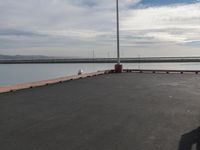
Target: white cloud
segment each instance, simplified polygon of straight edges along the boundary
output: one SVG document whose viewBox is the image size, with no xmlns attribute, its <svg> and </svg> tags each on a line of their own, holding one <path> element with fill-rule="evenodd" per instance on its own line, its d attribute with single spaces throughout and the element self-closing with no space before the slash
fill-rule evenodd
<svg viewBox="0 0 200 150">
<path fill-rule="evenodd" d="M 71 49 L 75 49 L 78 54 L 83 55 L 83 50 L 96 49 L 99 53 L 105 49 L 115 50 L 116 46 L 115 40 L 116 32 L 115 0 L 42 0 L 0 0 L 0 50 L 11 49 L 16 50 L 16 54 L 20 48 L 33 50 L 35 48 L 37 52 L 44 49 L 48 56 L 48 49 L 62 49 L 66 55 Z M 120 4 L 120 15 L 121 41 L 122 49 L 130 51 L 126 55 L 131 56 L 131 51 L 135 52 L 138 49 L 146 49 L 152 50 L 163 46 L 167 47 L 171 43 L 175 44 L 169 48 L 181 46 L 186 44 L 200 41 L 200 3 L 187 4 L 150 7 L 132 9 L 128 7 L 140 2 L 142 0 L 119 0 Z M 190 46 L 188 49 L 192 49 Z M 152 54 L 157 52 L 152 52 Z"/>
<path fill-rule="evenodd" d="M 194 4 L 176 5 L 157 7 L 153 7 L 133 10 L 128 12 L 128 16 L 123 18 L 122 23 L 122 30 L 134 31 L 138 31 L 142 32 L 143 35 L 147 37 L 152 37 L 158 40 L 182 43 L 189 41 L 200 39 L 200 25 L 199 27 L 200 21 L 200 3 L 196 3 Z"/>
</svg>

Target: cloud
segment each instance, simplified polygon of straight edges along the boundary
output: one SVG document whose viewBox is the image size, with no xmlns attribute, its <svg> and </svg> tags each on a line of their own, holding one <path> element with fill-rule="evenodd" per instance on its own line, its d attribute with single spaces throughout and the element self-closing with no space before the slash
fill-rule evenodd
<svg viewBox="0 0 200 150">
<path fill-rule="evenodd" d="M 67 54 L 73 49 L 80 55 L 84 55 L 83 51 L 94 49 L 100 53 L 106 49 L 115 50 L 116 48 L 116 29 L 115 0 L 41 0 L 19 0 L 15 1 L 11 0 L 0 0 L 0 51 L 11 48 L 13 53 L 16 48 L 16 53 L 21 49 L 29 49 L 36 49 L 36 51 L 45 51 L 48 56 L 48 49 L 62 49 L 63 54 Z M 119 0 L 120 4 L 120 30 L 121 45 L 123 50 L 127 50 L 127 56 L 131 55 L 139 48 L 152 50 L 164 46 L 166 47 L 170 42 L 170 47 L 176 47 L 184 45 L 188 46 L 190 48 L 196 46 L 200 40 L 200 3 L 167 5 L 163 6 L 148 6 L 142 7 L 138 5 L 142 0 Z"/>
<path fill-rule="evenodd" d="M 90 8 L 95 8 L 108 9 L 115 8 L 115 6 L 116 0 L 103 0 L 99 1 L 95 0 L 97 1 L 93 0 L 71 0 L 71 3 L 76 4 L 82 7 L 85 6 L 89 7 Z M 119 1 L 119 6 L 121 7 L 125 7 L 127 6 L 136 4 L 140 2 L 142 0 L 122 0 L 124 1 Z"/>
<path fill-rule="evenodd" d="M 127 31 L 139 31 L 146 37 L 151 37 L 158 40 L 163 41 L 173 42 L 180 43 L 187 43 L 187 42 L 195 40 L 200 39 L 200 25 L 199 27 L 200 21 L 200 3 L 196 3 L 194 4 L 171 5 L 168 6 L 154 7 L 140 9 L 132 10 L 129 11 L 127 16 L 123 18 L 122 23 L 122 30 Z"/>
</svg>

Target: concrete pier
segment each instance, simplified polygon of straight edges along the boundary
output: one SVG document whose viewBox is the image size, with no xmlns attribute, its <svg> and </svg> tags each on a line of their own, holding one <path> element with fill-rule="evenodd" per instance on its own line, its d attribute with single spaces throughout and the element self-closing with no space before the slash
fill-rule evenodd
<svg viewBox="0 0 200 150">
<path fill-rule="evenodd" d="M 147 150 L 190 150 L 200 143 L 200 76 L 195 74 L 157 74 L 124 73 L 120 74 L 111 74 L 92 77 L 73 81 L 69 81 L 31 89 L 22 90 L 10 93 L 0 94 L 0 150 Z"/>
</svg>

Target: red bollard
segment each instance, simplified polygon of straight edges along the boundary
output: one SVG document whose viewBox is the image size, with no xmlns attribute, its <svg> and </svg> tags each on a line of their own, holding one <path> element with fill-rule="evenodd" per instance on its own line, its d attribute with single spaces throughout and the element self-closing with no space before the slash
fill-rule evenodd
<svg viewBox="0 0 200 150">
<path fill-rule="evenodd" d="M 123 66 L 120 64 L 116 64 L 115 67 L 115 73 L 122 73 L 123 71 Z"/>
</svg>

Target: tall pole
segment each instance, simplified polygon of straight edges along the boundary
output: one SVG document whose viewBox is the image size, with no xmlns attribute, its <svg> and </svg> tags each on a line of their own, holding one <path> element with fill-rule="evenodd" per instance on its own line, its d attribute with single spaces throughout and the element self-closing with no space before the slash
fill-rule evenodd
<svg viewBox="0 0 200 150">
<path fill-rule="evenodd" d="M 119 34 L 119 5 L 118 0 L 116 0 L 116 10 L 117 24 L 117 64 L 120 65 L 120 47 Z"/>
</svg>

